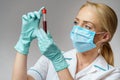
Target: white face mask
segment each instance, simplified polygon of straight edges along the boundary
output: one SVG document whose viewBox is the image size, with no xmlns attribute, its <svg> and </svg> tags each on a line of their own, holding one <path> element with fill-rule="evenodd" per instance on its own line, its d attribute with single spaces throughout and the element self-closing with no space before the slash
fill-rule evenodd
<svg viewBox="0 0 120 80">
<path fill-rule="evenodd" d="M 72 30 L 70 34 L 71 39 L 73 43 L 73 46 L 78 50 L 76 51 L 83 53 L 81 52 L 85 52 L 92 49 L 96 47 L 96 43 L 95 45 L 94 40 L 95 34 L 100 34 L 105 32 L 94 33 L 96 32 L 92 31 L 91 31 L 87 29 L 81 27 L 77 25 L 75 25 Z"/>
</svg>

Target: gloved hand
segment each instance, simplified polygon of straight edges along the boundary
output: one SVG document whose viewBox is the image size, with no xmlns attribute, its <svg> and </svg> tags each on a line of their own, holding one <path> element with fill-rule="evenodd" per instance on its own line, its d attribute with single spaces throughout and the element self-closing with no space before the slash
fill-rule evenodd
<svg viewBox="0 0 120 80">
<path fill-rule="evenodd" d="M 39 26 L 40 19 L 41 19 L 42 14 L 41 10 L 45 7 L 43 7 L 38 11 L 30 12 L 26 15 L 23 15 L 22 18 L 22 28 L 20 37 L 16 45 L 15 44 L 15 49 L 22 54 L 28 55 L 26 54 L 28 54 L 31 41 L 36 38 L 36 32 Z"/>
<path fill-rule="evenodd" d="M 38 45 L 40 50 L 42 54 L 52 61 L 53 64 L 56 71 L 59 71 L 64 69 L 68 67 L 68 66 L 67 62 L 66 62 L 64 57 L 61 51 L 56 45 L 52 38 L 52 37 L 48 31 L 47 35 L 43 30 L 44 29 L 40 28 L 37 33 Z"/>
</svg>

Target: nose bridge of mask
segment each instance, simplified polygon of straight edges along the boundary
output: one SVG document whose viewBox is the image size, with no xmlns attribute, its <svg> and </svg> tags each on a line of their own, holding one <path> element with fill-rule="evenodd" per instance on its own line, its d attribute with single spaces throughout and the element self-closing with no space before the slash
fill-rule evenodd
<svg viewBox="0 0 120 80">
<path fill-rule="evenodd" d="M 95 37 L 93 36 L 97 33 L 94 32 L 81 27 L 82 26 L 74 26 L 73 32 L 76 34 L 82 35 L 83 36 L 89 38 L 92 36 Z"/>
</svg>

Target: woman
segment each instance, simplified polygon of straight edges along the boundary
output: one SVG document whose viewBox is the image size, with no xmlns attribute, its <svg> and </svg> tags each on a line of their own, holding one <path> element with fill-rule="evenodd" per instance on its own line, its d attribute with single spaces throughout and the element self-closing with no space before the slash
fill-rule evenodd
<svg viewBox="0 0 120 80">
<path fill-rule="evenodd" d="M 56 45 L 51 36 L 48 32 L 47 35 L 43 30 L 38 28 L 41 16 L 41 7 L 40 11 L 36 12 L 28 13 L 27 15 L 23 15 L 23 22 L 21 35 L 19 40 L 15 47 L 15 48 L 18 52 L 16 56 L 15 64 L 13 74 L 13 80 L 60 80 L 89 80 L 119 80 L 120 78 L 120 69 L 113 67 L 114 65 L 113 53 L 109 44 L 116 30 L 117 26 L 117 17 L 115 13 L 111 8 L 104 4 L 95 3 L 91 2 L 86 2 L 80 9 L 77 16 L 76 17 L 74 23 L 75 24 L 70 34 L 71 39 L 74 47 L 76 48 L 63 54 L 60 50 Z M 40 50 L 43 55 L 44 56 L 41 56 L 37 63 L 27 71 L 27 56 L 29 49 L 31 41 L 36 38 L 38 39 L 38 45 Z"/>
</svg>

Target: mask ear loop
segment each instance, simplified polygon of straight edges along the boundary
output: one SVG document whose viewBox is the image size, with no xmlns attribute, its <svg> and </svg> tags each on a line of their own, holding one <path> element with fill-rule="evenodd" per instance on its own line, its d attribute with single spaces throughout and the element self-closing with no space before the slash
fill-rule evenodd
<svg viewBox="0 0 120 80">
<path fill-rule="evenodd" d="M 104 34 L 106 32 L 97 32 L 96 35 Z M 100 42 L 99 40 L 96 44 L 96 45 L 100 43 Z"/>
<path fill-rule="evenodd" d="M 96 34 L 100 35 L 98 34 L 104 34 L 106 32 L 97 32 Z"/>
<path fill-rule="evenodd" d="M 103 45 L 104 44 L 101 44 L 98 49 L 97 51 L 99 55 L 100 53 L 101 55 L 101 49 Z M 97 32 L 99 33 L 95 33 L 99 35 L 100 34 L 104 34 L 106 32 Z M 99 40 L 96 44 L 96 45 L 100 43 L 100 42 Z"/>
</svg>

